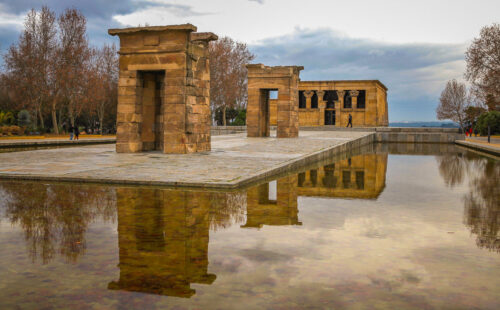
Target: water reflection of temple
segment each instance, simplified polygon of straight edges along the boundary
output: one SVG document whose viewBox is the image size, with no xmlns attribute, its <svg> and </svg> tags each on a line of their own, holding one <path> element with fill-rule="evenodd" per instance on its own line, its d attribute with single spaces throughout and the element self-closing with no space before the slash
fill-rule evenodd
<svg viewBox="0 0 500 310">
<path fill-rule="evenodd" d="M 208 248 L 209 238 L 211 193 L 152 189 L 117 188 L 118 228 L 119 237 L 120 275 L 119 280 L 109 283 L 108 288 L 113 289 L 182 297 L 190 297 L 195 294 L 195 290 L 191 288 L 191 283 L 210 284 L 215 281 L 216 275 L 208 273 Z"/>
<path fill-rule="evenodd" d="M 359 155 L 343 159 L 327 165 L 309 170 L 298 174 L 298 187 L 297 192 L 298 196 L 336 197 L 341 198 L 351 198 L 370 199 L 377 198 L 383 190 L 385 185 L 387 162 L 387 154 L 368 154 L 364 155 Z"/>
<path fill-rule="evenodd" d="M 298 196 L 310 196 L 319 197 L 373 199 L 379 197 L 385 186 L 388 153 L 368 154 L 341 158 L 332 163 L 317 165 L 296 174 L 279 179 L 274 182 L 262 184 L 247 190 L 247 219 L 246 224 L 240 227 L 247 228 L 251 227 L 260 228 L 265 225 L 303 225 L 299 220 L 298 201 Z"/>
</svg>

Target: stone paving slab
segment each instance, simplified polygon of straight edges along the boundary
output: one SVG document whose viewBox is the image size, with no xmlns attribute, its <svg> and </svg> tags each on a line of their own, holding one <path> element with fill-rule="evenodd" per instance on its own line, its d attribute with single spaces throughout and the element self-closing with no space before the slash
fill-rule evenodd
<svg viewBox="0 0 500 310">
<path fill-rule="evenodd" d="M 273 174 L 283 172 L 285 169 L 319 160 L 336 152 L 346 151 L 350 148 L 374 142 L 374 133 L 362 132 L 316 132 L 302 132 L 298 138 L 277 139 L 273 137 L 269 138 L 247 138 L 245 134 L 225 135 L 212 137 L 212 152 L 179 155 L 154 152 L 127 154 L 116 154 L 114 145 L 100 145 L 6 153 L 0 154 L 0 178 L 47 180 L 127 184 L 139 184 L 173 186 L 225 188 L 234 188 Z"/>
</svg>

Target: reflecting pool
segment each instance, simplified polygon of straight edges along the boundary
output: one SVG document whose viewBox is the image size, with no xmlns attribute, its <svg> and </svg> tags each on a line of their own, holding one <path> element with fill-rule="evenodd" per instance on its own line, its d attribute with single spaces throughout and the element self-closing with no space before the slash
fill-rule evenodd
<svg viewBox="0 0 500 310">
<path fill-rule="evenodd" d="M 155 187 L 112 186 L 34 182 L 0 181 L 0 309 L 303 309 L 500 309 L 500 161 L 448 145 L 378 144 L 330 159 L 248 188 L 227 192 L 170 189 Z"/>
</svg>

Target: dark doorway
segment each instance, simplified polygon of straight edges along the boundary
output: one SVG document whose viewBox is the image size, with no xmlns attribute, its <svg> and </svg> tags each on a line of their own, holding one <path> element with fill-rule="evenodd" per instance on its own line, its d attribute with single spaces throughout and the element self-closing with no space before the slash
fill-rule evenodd
<svg viewBox="0 0 500 310">
<path fill-rule="evenodd" d="M 270 90 L 262 89 L 261 88 L 260 95 L 260 100 L 259 105 L 260 103 L 259 122 L 259 136 L 262 137 L 269 137 L 270 135 L 270 109 L 269 104 Z"/>
<path fill-rule="evenodd" d="M 164 81 L 165 73 L 160 71 L 151 71 L 153 72 L 144 71 L 140 73 L 142 80 L 142 115 L 141 138 L 143 145 L 143 151 L 159 150 L 163 150 L 163 117 L 161 111 L 162 104 L 161 91 Z"/>
<path fill-rule="evenodd" d="M 336 118 L 336 114 L 335 110 L 332 110 L 329 109 L 325 110 L 325 125 L 335 125 Z"/>
</svg>

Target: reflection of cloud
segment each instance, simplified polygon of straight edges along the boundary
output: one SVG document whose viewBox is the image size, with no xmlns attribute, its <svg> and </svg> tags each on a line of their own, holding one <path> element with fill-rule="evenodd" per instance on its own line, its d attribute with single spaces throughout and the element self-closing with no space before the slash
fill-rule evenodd
<svg viewBox="0 0 500 310">
<path fill-rule="evenodd" d="M 327 28 L 313 30 L 297 28 L 292 34 L 262 40 L 257 44 L 251 46 L 251 50 L 257 55 L 256 62 L 261 62 L 270 65 L 302 65 L 306 68 L 301 74 L 301 80 L 372 79 L 380 79 L 389 89 L 389 104 L 391 120 L 401 120 L 405 118 L 422 119 L 434 119 L 438 95 L 447 79 L 461 77 L 464 67 L 464 54 L 465 46 L 457 44 L 398 44 L 384 43 L 371 40 L 350 38 Z M 410 114 L 405 108 L 419 106 Z"/>
<path fill-rule="evenodd" d="M 240 251 L 241 255 L 246 258 L 252 261 L 261 262 L 275 262 L 273 263 L 289 261 L 293 259 L 293 255 L 288 255 L 272 251 L 260 249 L 245 249 Z"/>
</svg>

